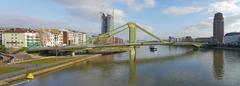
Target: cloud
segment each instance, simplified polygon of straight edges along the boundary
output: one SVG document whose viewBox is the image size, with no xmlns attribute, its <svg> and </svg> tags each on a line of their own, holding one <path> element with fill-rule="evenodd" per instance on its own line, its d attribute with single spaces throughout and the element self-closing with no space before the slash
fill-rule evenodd
<svg viewBox="0 0 240 86">
<path fill-rule="evenodd" d="M 79 22 L 73 22 L 58 20 L 52 20 L 39 18 L 27 16 L 20 15 L 4 14 L 0 14 L 0 27 L 14 27 L 31 28 L 44 28 L 42 29 L 51 28 L 58 28 L 63 29 L 65 28 L 72 29 L 84 32 L 91 33 L 95 33 L 93 34 L 99 33 L 99 30 L 101 29 L 95 29 L 99 27 L 98 26 L 94 24 L 81 24 L 81 22 L 79 26 Z"/>
<path fill-rule="evenodd" d="M 144 9 L 154 7 L 155 5 L 155 0 L 122 0 L 132 9 L 138 11 L 140 11 Z"/>
<path fill-rule="evenodd" d="M 153 7 L 155 3 L 155 0 L 52 0 L 57 3 L 61 4 L 65 9 L 68 14 L 68 15 L 63 18 L 57 19 L 56 20 L 42 19 L 41 16 L 35 17 L 25 16 L 25 14 L 8 12 L 7 14 L 13 14 L 11 15 L 6 15 L 0 14 L 0 24 L 1 26 L 12 27 L 34 27 L 32 28 L 39 27 L 44 27 L 49 28 L 47 27 L 60 28 L 71 28 L 78 29 L 82 31 L 92 32 L 97 33 L 100 31 L 100 21 L 101 17 L 100 12 L 104 12 L 112 15 L 113 5 L 121 3 L 126 4 L 130 9 L 135 10 L 142 10 L 146 8 Z M 121 25 L 127 22 L 126 16 L 127 14 L 124 10 L 116 8 L 114 9 L 114 13 L 115 25 L 117 26 Z"/>
<path fill-rule="evenodd" d="M 221 12 L 225 15 L 224 18 L 225 33 L 233 32 L 238 31 L 240 31 L 239 29 L 240 25 L 240 0 L 221 0 L 216 2 L 208 4 L 208 8 L 204 8 L 209 11 L 206 11 L 212 14 L 217 12 Z M 190 25 L 186 27 L 183 34 L 188 35 L 192 35 L 194 37 L 207 37 L 212 36 L 213 30 L 213 17 L 211 17 L 197 24 Z"/>
<path fill-rule="evenodd" d="M 9 15 L 1 14 L 0 19 L 0 26 L 3 27 L 28 27 L 32 28 L 41 27 L 51 28 L 55 28 L 59 27 L 60 28 L 67 27 L 67 23 L 66 25 L 65 22 L 61 21 L 57 21 L 42 19 L 31 17 L 27 16 L 13 15 L 7 14 Z M 9 17 L 10 16 L 12 17 Z"/>
<path fill-rule="evenodd" d="M 198 24 L 196 24 L 190 25 L 185 28 L 183 33 L 184 33 L 185 36 L 200 37 L 207 37 L 211 36 L 212 32 L 212 26 L 213 28 L 212 19 L 208 19 L 204 21 L 203 21 Z"/>
<path fill-rule="evenodd" d="M 64 5 L 66 5 L 65 6 L 67 10 L 70 14 L 72 16 L 78 19 L 83 19 L 92 22 L 100 22 L 100 12 L 109 13 L 107 14 L 112 14 L 113 7 L 110 5 L 115 1 L 107 0 L 55 0 L 55 1 Z M 115 22 L 120 23 L 121 23 L 125 21 L 124 16 L 125 18 L 125 14 L 126 15 L 124 11 L 119 9 L 115 9 L 115 13 L 114 17 L 118 20 Z"/>
<path fill-rule="evenodd" d="M 212 3 L 209 5 L 209 11 L 212 12 L 218 12 L 229 13 L 233 13 L 240 12 L 240 9 L 239 0 L 225 0 L 223 1 Z"/>
<path fill-rule="evenodd" d="M 213 19 L 209 19 L 205 20 L 201 22 L 198 24 L 191 25 L 186 27 L 184 33 L 186 35 L 192 35 L 194 37 L 207 37 L 212 36 L 213 28 Z M 240 14 L 236 15 L 225 16 L 224 24 L 225 32 L 226 33 L 238 31 L 240 31 L 239 29 L 240 25 Z"/>
<path fill-rule="evenodd" d="M 126 14 L 125 15 L 124 11 L 118 9 L 114 9 L 114 23 L 121 24 L 122 24 L 126 22 L 125 16 Z M 117 20 L 117 21 L 116 22 L 116 20 Z"/>
<path fill-rule="evenodd" d="M 194 13 L 196 13 L 202 11 L 203 9 L 199 7 L 194 7 L 188 6 L 190 7 L 170 7 L 162 10 L 161 13 L 165 14 L 166 15 L 172 15 L 176 16 L 189 14 Z"/>
<path fill-rule="evenodd" d="M 155 0 L 54 0 L 57 2 L 64 5 L 71 16 L 75 17 L 79 19 L 82 19 L 93 22 L 100 22 L 100 12 L 104 12 L 109 14 L 113 14 L 112 13 L 114 7 L 112 5 L 116 3 L 122 3 L 127 4 L 130 9 L 139 11 L 144 9 L 146 8 L 153 7 L 155 4 Z M 126 17 L 126 12 L 120 9 L 116 9 L 115 7 L 114 17 L 115 19 L 115 23 L 120 24 L 122 24 L 126 22 L 127 21 L 125 17 Z"/>
</svg>

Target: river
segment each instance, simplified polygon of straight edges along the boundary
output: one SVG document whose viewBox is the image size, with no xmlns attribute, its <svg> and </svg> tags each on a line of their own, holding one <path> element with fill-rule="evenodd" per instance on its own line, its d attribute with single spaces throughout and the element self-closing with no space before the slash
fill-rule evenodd
<svg viewBox="0 0 240 86">
<path fill-rule="evenodd" d="M 227 50 L 223 50 L 205 49 L 195 50 L 191 48 L 183 47 L 155 46 L 159 49 L 155 52 L 151 52 L 148 47 L 137 48 L 137 60 L 135 64 L 130 64 L 128 61 L 128 52 L 119 54 L 109 55 L 105 55 L 99 58 L 90 61 L 86 63 L 82 63 L 76 64 L 68 68 L 58 71 L 42 75 L 37 77 L 33 80 L 21 86 L 29 85 L 27 86 L 240 86 L 240 51 Z"/>
</svg>

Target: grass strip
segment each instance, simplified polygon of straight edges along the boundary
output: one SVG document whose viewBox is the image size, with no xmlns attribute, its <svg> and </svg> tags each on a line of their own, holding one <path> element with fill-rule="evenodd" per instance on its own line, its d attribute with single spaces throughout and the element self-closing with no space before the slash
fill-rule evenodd
<svg viewBox="0 0 240 86">
<path fill-rule="evenodd" d="M 12 72 L 18 71 L 24 69 L 24 67 L 0 67 L 0 75 L 1 75 Z"/>
<path fill-rule="evenodd" d="M 42 59 L 30 61 L 21 63 L 22 64 L 44 64 L 56 62 L 63 61 L 68 59 L 70 58 L 45 58 L 47 59 Z"/>
</svg>

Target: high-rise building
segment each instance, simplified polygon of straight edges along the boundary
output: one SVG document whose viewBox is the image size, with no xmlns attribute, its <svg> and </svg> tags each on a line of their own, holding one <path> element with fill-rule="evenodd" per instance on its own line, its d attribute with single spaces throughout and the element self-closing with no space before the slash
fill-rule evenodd
<svg viewBox="0 0 240 86">
<path fill-rule="evenodd" d="M 102 18 L 101 16 L 102 20 L 101 33 L 102 34 L 109 32 L 113 26 L 113 16 L 109 14 L 102 13 Z"/>
<path fill-rule="evenodd" d="M 213 43 L 219 44 L 223 44 L 224 42 L 224 21 L 223 14 L 219 12 L 215 14 L 213 24 Z"/>
</svg>

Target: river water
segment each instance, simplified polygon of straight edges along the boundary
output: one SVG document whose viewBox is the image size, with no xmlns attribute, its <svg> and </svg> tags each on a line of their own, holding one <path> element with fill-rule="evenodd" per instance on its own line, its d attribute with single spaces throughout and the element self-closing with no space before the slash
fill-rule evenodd
<svg viewBox="0 0 240 86">
<path fill-rule="evenodd" d="M 80 63 L 59 71 L 54 72 L 42 75 L 37 77 L 33 80 L 21 86 L 29 85 L 30 86 L 240 86 L 240 51 L 227 50 L 223 50 L 205 49 L 195 50 L 191 48 L 182 47 L 156 46 L 158 50 L 154 52 L 151 52 L 148 47 L 137 48 L 137 59 L 136 63 L 132 64 L 128 62 L 129 57 L 127 52 L 125 53 L 110 55 L 105 55 L 99 58 L 90 61 L 86 63 Z"/>
</svg>

